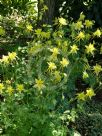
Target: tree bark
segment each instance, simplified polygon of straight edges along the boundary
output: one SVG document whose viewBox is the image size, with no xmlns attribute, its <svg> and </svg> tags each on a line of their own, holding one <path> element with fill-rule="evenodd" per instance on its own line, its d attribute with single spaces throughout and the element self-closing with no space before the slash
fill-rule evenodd
<svg viewBox="0 0 102 136">
<path fill-rule="evenodd" d="M 39 19 L 39 18 L 42 12 L 42 8 L 43 8 L 45 4 L 48 8 L 49 9 L 45 11 L 42 16 L 42 21 L 41 19 L 40 24 L 47 24 L 52 25 L 53 23 L 54 17 L 55 5 L 55 1 L 57 0 L 44 0 L 44 1 L 43 5 L 40 1 L 41 0 L 38 0 L 38 21 Z"/>
</svg>

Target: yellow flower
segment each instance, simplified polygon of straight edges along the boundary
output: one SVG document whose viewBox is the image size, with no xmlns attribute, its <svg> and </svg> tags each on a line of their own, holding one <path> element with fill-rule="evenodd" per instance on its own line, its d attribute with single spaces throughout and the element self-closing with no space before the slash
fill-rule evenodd
<svg viewBox="0 0 102 136">
<path fill-rule="evenodd" d="M 91 28 L 93 26 L 93 22 L 89 20 L 85 20 L 85 27 L 87 28 Z"/>
<path fill-rule="evenodd" d="M 83 73 L 83 79 L 85 79 L 89 77 L 88 73 L 85 71 Z"/>
<path fill-rule="evenodd" d="M 0 93 L 2 93 L 2 91 L 4 88 L 4 84 L 2 83 L 0 83 Z"/>
<path fill-rule="evenodd" d="M 101 32 L 98 28 L 93 34 L 95 36 L 100 37 L 101 36 Z"/>
<path fill-rule="evenodd" d="M 35 79 L 35 83 L 34 87 L 38 89 L 39 90 L 43 89 L 44 87 L 45 89 L 44 81 L 40 79 Z"/>
<path fill-rule="evenodd" d="M 55 56 L 59 54 L 59 49 L 58 48 L 54 48 L 49 50 L 54 54 L 51 55 L 55 55 Z"/>
<path fill-rule="evenodd" d="M 65 19 L 61 17 L 60 19 L 59 17 L 59 23 L 62 25 L 67 25 L 67 23 Z"/>
<path fill-rule="evenodd" d="M 81 12 L 79 20 L 83 21 L 85 19 L 85 15 L 82 13 Z"/>
<path fill-rule="evenodd" d="M 78 49 L 79 50 L 77 46 L 78 45 L 73 44 L 75 45 L 71 46 L 71 51 L 70 51 L 73 55 L 73 53 L 77 53 Z"/>
<path fill-rule="evenodd" d="M 77 99 L 80 100 L 86 101 L 85 100 L 86 96 L 84 92 L 80 93 L 77 94 Z"/>
<path fill-rule="evenodd" d="M 68 63 L 69 65 L 69 60 L 65 59 L 67 58 L 62 58 L 62 62 L 61 60 L 60 62 L 62 66 L 63 67 L 67 67 Z"/>
<path fill-rule="evenodd" d="M 24 85 L 22 84 L 17 84 L 17 90 L 20 92 L 24 90 Z"/>
<path fill-rule="evenodd" d="M 51 62 L 48 62 L 48 66 L 49 64 L 48 69 L 50 71 L 55 70 L 57 68 L 55 64 L 56 63 Z"/>
<path fill-rule="evenodd" d="M 26 26 L 27 30 L 32 31 L 33 29 L 32 25 L 28 25 Z"/>
<path fill-rule="evenodd" d="M 55 79 L 57 82 L 61 81 L 61 76 L 59 71 L 55 71 L 54 73 Z"/>
<path fill-rule="evenodd" d="M 90 98 L 94 96 L 95 96 L 94 90 L 91 88 L 90 88 L 86 90 L 86 96 Z"/>
<path fill-rule="evenodd" d="M 9 60 L 12 61 L 17 58 L 15 57 L 17 56 L 16 52 L 12 52 L 11 54 L 9 51 L 8 56 Z"/>
<path fill-rule="evenodd" d="M 82 21 L 77 21 L 79 22 L 75 23 L 75 29 L 77 30 L 81 30 L 82 27 L 83 29 Z"/>
<path fill-rule="evenodd" d="M 77 37 L 78 40 L 83 40 L 85 38 L 85 34 L 82 32 L 80 32 Z"/>
<path fill-rule="evenodd" d="M 4 54 L 1 61 L 6 64 L 10 63 L 9 62 L 9 60 L 8 56 L 4 56 Z"/>
<path fill-rule="evenodd" d="M 96 50 L 93 44 L 90 43 L 87 47 L 86 45 L 86 53 L 88 54 L 92 54 L 93 55 L 95 50 Z"/>
<path fill-rule="evenodd" d="M 99 75 L 99 74 L 102 70 L 102 69 L 101 65 L 97 64 L 93 67 L 93 68 L 97 76 Z"/>
<path fill-rule="evenodd" d="M 7 89 L 7 91 L 9 94 L 10 95 L 14 92 L 14 88 L 13 90 L 12 86 L 9 86 Z"/>
</svg>

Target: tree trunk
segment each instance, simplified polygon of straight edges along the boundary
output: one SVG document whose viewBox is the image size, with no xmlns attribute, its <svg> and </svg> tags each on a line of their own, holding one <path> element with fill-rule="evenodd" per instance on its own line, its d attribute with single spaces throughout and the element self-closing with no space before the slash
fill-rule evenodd
<svg viewBox="0 0 102 136">
<path fill-rule="evenodd" d="M 47 24 L 52 25 L 53 23 L 54 17 L 55 5 L 55 1 L 57 0 L 44 0 L 44 1 L 43 5 L 40 1 L 41 0 L 38 0 L 38 21 L 39 19 L 39 18 L 42 13 L 42 9 L 44 6 L 45 4 L 48 8 L 49 9 L 45 11 L 42 16 L 42 20 L 40 21 L 40 25 L 43 24 Z"/>
</svg>

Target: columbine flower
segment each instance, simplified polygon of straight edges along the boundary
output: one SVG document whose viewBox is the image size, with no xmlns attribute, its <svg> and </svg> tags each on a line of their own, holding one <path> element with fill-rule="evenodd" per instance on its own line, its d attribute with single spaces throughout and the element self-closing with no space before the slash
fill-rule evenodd
<svg viewBox="0 0 102 136">
<path fill-rule="evenodd" d="M 17 88 L 16 89 L 20 92 L 24 90 L 24 85 L 22 84 L 17 84 Z"/>
<path fill-rule="evenodd" d="M 49 50 L 54 54 L 51 54 L 55 56 L 59 54 L 59 49 L 58 48 L 54 48 Z"/>
<path fill-rule="evenodd" d="M 93 22 L 89 20 L 85 20 L 85 27 L 87 28 L 91 28 L 93 26 Z"/>
<path fill-rule="evenodd" d="M 4 88 L 4 84 L 2 83 L 0 83 L 0 93 L 2 93 L 2 91 Z"/>
<path fill-rule="evenodd" d="M 88 96 L 91 100 L 91 97 L 95 96 L 94 90 L 91 88 L 90 88 L 86 90 L 86 96 Z"/>
<path fill-rule="evenodd" d="M 65 59 L 67 58 L 62 58 L 62 62 L 61 60 L 60 63 L 62 66 L 63 67 L 67 67 L 68 63 L 69 65 L 69 60 Z"/>
<path fill-rule="evenodd" d="M 8 56 L 4 56 L 4 54 L 1 61 L 6 64 L 10 63 L 9 62 L 9 60 Z"/>
<path fill-rule="evenodd" d="M 86 45 L 86 53 L 88 54 L 92 54 L 93 55 L 95 50 L 96 50 L 93 44 L 90 43 L 87 47 Z"/>
<path fill-rule="evenodd" d="M 83 73 L 83 79 L 85 79 L 89 77 L 88 73 L 85 71 Z"/>
<path fill-rule="evenodd" d="M 80 100 L 85 101 L 86 96 L 84 92 L 80 93 L 77 94 L 77 99 Z"/>
<path fill-rule="evenodd" d="M 58 67 L 56 67 L 55 63 L 51 62 L 48 62 L 48 70 L 51 71 L 56 69 Z"/>
<path fill-rule="evenodd" d="M 79 22 L 75 23 L 75 29 L 77 30 L 81 30 L 82 27 L 83 29 L 82 21 L 77 21 Z"/>
<path fill-rule="evenodd" d="M 101 36 L 101 32 L 98 28 L 93 34 L 95 36 L 100 37 Z"/>
<path fill-rule="evenodd" d="M 35 79 L 35 83 L 34 87 L 38 89 L 39 90 L 43 89 L 44 87 L 45 89 L 44 81 L 40 79 Z"/>
<path fill-rule="evenodd" d="M 71 46 L 71 51 L 70 51 L 72 54 L 77 53 L 78 49 L 79 50 L 77 46 L 78 45 L 73 44 L 75 45 Z"/>
<path fill-rule="evenodd" d="M 67 25 L 67 23 L 65 19 L 61 17 L 60 19 L 59 17 L 59 23 L 62 25 Z"/>
<path fill-rule="evenodd" d="M 83 40 L 85 38 L 85 34 L 82 32 L 80 32 L 77 37 L 78 40 Z"/>
<path fill-rule="evenodd" d="M 99 74 L 102 70 L 102 69 L 101 65 L 97 64 L 95 64 L 97 65 L 93 67 L 93 69 L 98 77 Z"/>
<path fill-rule="evenodd" d="M 15 60 L 17 55 L 16 52 L 12 52 L 11 54 L 9 51 L 8 55 L 8 59 L 11 61 Z"/>
<path fill-rule="evenodd" d="M 10 95 L 14 92 L 14 88 L 13 90 L 12 86 L 9 86 L 7 89 L 7 91 L 9 94 Z"/>
<path fill-rule="evenodd" d="M 26 26 L 27 30 L 32 31 L 33 29 L 32 25 L 28 25 Z"/>
</svg>

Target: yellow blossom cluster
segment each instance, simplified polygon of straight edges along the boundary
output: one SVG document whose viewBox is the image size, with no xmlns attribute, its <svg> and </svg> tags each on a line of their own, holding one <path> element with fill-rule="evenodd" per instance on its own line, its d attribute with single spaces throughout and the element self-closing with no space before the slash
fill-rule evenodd
<svg viewBox="0 0 102 136">
<path fill-rule="evenodd" d="M 87 98 L 91 98 L 90 99 L 94 96 L 95 96 L 94 90 L 92 88 L 88 88 L 86 91 L 86 92 L 87 93 L 83 92 L 77 94 L 77 99 L 80 100 L 85 101 Z"/>
<path fill-rule="evenodd" d="M 54 82 L 56 83 L 60 82 L 63 78 L 64 75 L 64 77 L 68 78 L 67 74 L 65 72 L 66 69 L 71 62 L 69 61 L 68 56 L 68 55 L 72 54 L 74 56 L 73 54 L 77 54 L 79 51 L 79 47 L 80 47 L 82 42 L 86 44 L 84 44 L 85 48 L 85 57 L 87 53 L 88 54 L 94 55 L 96 48 L 95 48 L 93 43 L 89 43 L 87 46 L 86 43 L 88 43 L 83 41 L 87 39 L 86 37 L 90 37 L 91 34 L 86 32 L 84 29 L 85 28 L 88 30 L 90 27 L 91 29 L 94 24 L 93 21 L 87 20 L 83 20 L 85 19 L 85 15 L 82 13 L 80 16 L 79 20 L 75 23 L 73 23 L 73 26 L 75 34 L 73 34 L 75 39 L 75 41 L 70 40 L 70 38 L 67 40 L 63 38 L 64 36 L 64 31 L 62 30 L 58 30 L 58 31 L 53 33 L 53 37 L 55 41 L 55 44 L 53 48 L 50 46 L 50 48 L 50 49 L 47 47 L 49 50 L 48 54 L 52 54 L 50 56 L 52 59 L 49 60 L 49 57 L 45 59 L 45 60 L 47 59 L 46 64 L 44 68 L 47 67 L 46 70 L 46 74 L 48 71 L 48 75 L 51 75 L 52 80 L 48 79 L 52 82 L 54 78 Z M 19 92 L 20 93 L 25 90 L 25 88 L 23 84 L 16 84 L 16 88 L 14 84 L 14 88 L 8 80 L 6 83 L 6 88 L 3 83 L 0 83 L 0 93 L 2 93 L 4 89 L 10 95 L 11 95 L 15 92 Z M 77 94 L 77 99 L 85 101 L 88 98 L 95 96 L 94 90 L 92 88 L 88 88 L 87 90 L 86 88 L 86 92 L 82 92 Z M 13 61 L 16 60 L 17 56 L 16 52 L 8 52 L 8 55 L 3 55 L 1 60 L 0 61 L 1 62 L 5 64 L 8 64 Z M 47 82 L 46 85 L 44 80 L 38 76 L 37 80 L 36 78 L 34 84 L 34 86 L 32 86 L 38 90 L 40 90 L 45 89 L 47 85 Z M 51 35 L 51 33 L 50 31 L 46 32 L 42 31 L 42 29 L 36 29 L 35 32 L 38 38 L 44 38 L 49 39 Z M 39 41 L 38 43 L 34 44 L 33 48 L 32 46 L 30 52 L 34 53 L 35 51 L 38 52 L 40 52 L 39 51 L 43 45 L 43 43 Z M 93 68 L 94 73 L 98 76 L 101 71 L 102 71 L 102 67 L 98 64 L 96 64 Z M 62 26 L 59 28 L 63 28 L 61 27 L 68 24 L 67 23 L 66 19 L 62 18 L 58 18 L 59 26 Z M 101 37 L 101 31 L 102 30 L 98 29 L 91 35 L 94 37 Z M 87 73 L 87 69 L 86 68 L 84 72 L 83 70 L 83 76 L 82 74 L 83 79 L 88 79 L 90 74 Z M 33 26 L 29 24 L 25 26 L 28 31 L 33 31 Z M 62 56 L 62 54 L 61 53 L 65 52 L 61 49 L 65 49 L 66 46 L 66 54 Z M 50 43 L 48 44 L 51 45 L 54 43 L 50 40 L 44 43 Z M 45 56 L 47 54 L 46 52 Z M 80 53 L 79 56 L 80 58 Z M 44 73 L 45 75 L 45 70 Z"/>
<path fill-rule="evenodd" d="M 47 70 L 52 77 L 53 77 L 55 83 L 56 81 L 57 83 L 61 81 L 62 75 L 64 73 L 60 73 L 62 72 L 56 69 L 60 67 L 60 69 L 63 70 L 61 68 L 65 68 L 66 67 L 69 65 L 69 60 L 67 58 L 61 57 L 63 58 L 59 61 L 58 59 L 56 62 L 55 57 L 57 57 L 58 53 L 60 56 L 60 49 L 56 47 L 53 48 L 51 48 L 48 50 L 52 53 L 51 56 L 53 56 L 53 61 L 49 61 L 47 62 L 48 66 L 47 64 Z M 39 90 L 41 90 L 45 88 L 45 85 L 43 79 L 39 78 L 37 79 L 35 79 L 35 83 L 34 87 Z M 57 63 L 59 62 L 59 64 L 57 67 Z"/>
<path fill-rule="evenodd" d="M 14 87 L 13 89 L 13 85 L 12 87 L 10 83 L 12 83 L 8 80 L 6 80 L 5 84 L 6 82 L 5 86 L 4 83 L 0 83 L 0 94 L 4 93 L 5 92 L 9 94 L 10 95 L 12 95 L 15 91 L 20 92 L 22 92 L 24 89 L 24 85 L 22 84 L 17 84 L 15 89 Z"/>
<path fill-rule="evenodd" d="M 84 22 L 85 16 L 82 12 L 80 15 L 80 17 L 76 23 L 74 23 L 74 27 L 76 31 L 77 29 L 79 31 L 84 28 L 92 28 L 92 27 L 94 24 L 94 22 L 90 20 L 85 20 Z"/>
</svg>

